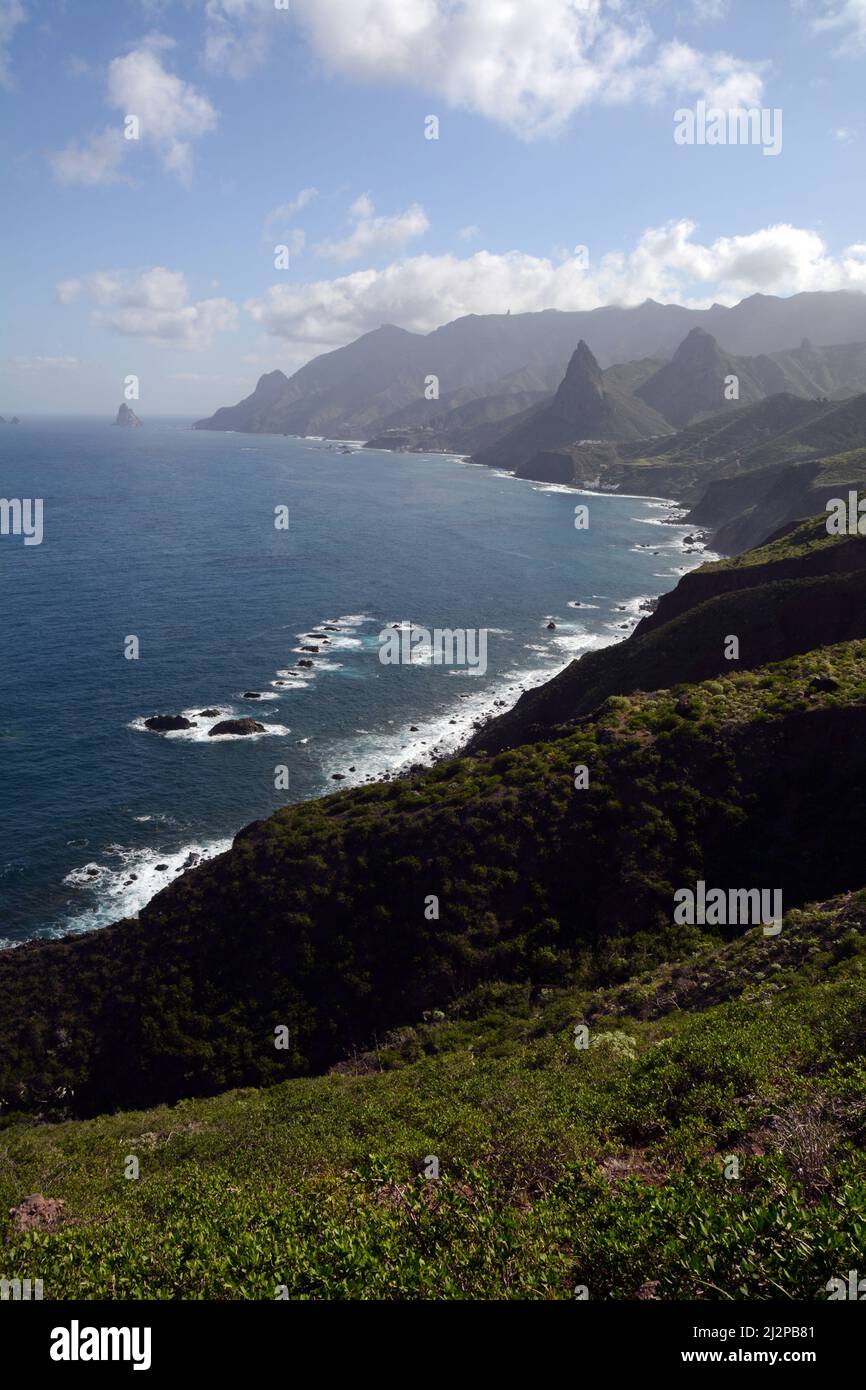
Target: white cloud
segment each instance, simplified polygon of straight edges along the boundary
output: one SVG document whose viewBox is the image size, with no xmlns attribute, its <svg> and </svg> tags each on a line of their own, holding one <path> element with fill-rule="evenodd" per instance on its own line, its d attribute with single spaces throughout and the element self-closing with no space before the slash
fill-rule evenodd
<svg viewBox="0 0 866 1390">
<path fill-rule="evenodd" d="M 107 78 L 108 103 L 123 115 L 134 115 L 138 117 L 142 142 L 152 143 L 158 150 L 165 168 L 186 183 L 190 180 L 192 165 L 191 142 L 214 129 L 217 121 L 216 113 L 208 98 L 164 67 L 158 51 L 173 46 L 173 41 L 156 34 L 145 40 L 123 57 L 116 58 L 109 64 Z"/>
<path fill-rule="evenodd" d="M 71 141 L 63 149 L 49 152 L 48 159 L 56 178 L 61 184 L 91 186 L 123 182 L 125 178 L 121 171 L 121 166 L 126 153 L 124 138 L 118 129 L 108 127 L 100 132 L 94 132 L 83 142 Z"/>
<path fill-rule="evenodd" d="M 823 13 L 813 19 L 812 26 L 816 32 L 837 31 L 848 31 L 845 37 L 845 48 L 840 48 L 839 52 L 842 56 L 851 44 L 858 48 L 866 48 L 866 0 L 823 0 Z"/>
<path fill-rule="evenodd" d="M 366 81 L 396 80 L 440 95 L 450 106 L 466 108 L 498 122 L 526 137 L 557 132 L 575 112 L 591 104 L 704 96 L 716 105 L 750 103 L 761 95 L 764 64 L 747 63 L 727 53 L 703 53 L 680 42 L 659 44 L 639 6 L 624 0 L 521 0 L 520 4 L 491 0 L 474 0 L 473 5 L 455 5 L 449 0 L 293 0 L 293 10 L 316 54 L 327 68 Z"/>
<path fill-rule="evenodd" d="M 866 250 L 855 245 L 834 258 L 818 233 L 784 224 L 706 244 L 695 239 L 695 223 L 682 219 L 644 232 L 630 252 L 614 251 L 593 259 L 588 270 L 575 255 L 559 262 L 514 251 L 503 255 L 482 251 L 466 258 L 422 255 L 400 260 L 381 270 L 367 269 L 329 280 L 273 287 L 263 296 L 249 301 L 245 307 L 264 332 L 291 342 L 330 346 L 345 343 L 386 321 L 414 331 L 426 332 L 463 314 L 537 311 L 543 309 L 592 309 L 608 303 L 637 304 L 647 298 L 702 307 L 715 301 L 733 303 L 754 292 L 786 294 L 804 290 L 848 288 L 866 290 Z"/>
<path fill-rule="evenodd" d="M 22 0 L 0 0 L 0 86 L 8 87 L 12 85 L 10 66 L 9 47 L 18 26 L 26 20 L 27 16 Z"/>
<path fill-rule="evenodd" d="M 210 101 L 194 87 L 166 69 L 159 53 L 174 46 L 174 41 L 156 33 L 145 38 L 124 55 L 109 62 L 106 77 L 107 104 L 120 112 L 119 124 L 91 134 L 83 141 L 71 141 L 64 149 L 48 152 L 48 159 L 59 183 L 91 186 L 128 181 L 121 169 L 124 161 L 140 142 L 126 138 L 120 124 L 130 115 L 138 118 L 140 141 L 156 150 L 165 169 L 187 185 L 192 172 L 192 141 L 214 129 L 218 117 Z"/>
<path fill-rule="evenodd" d="M 295 198 L 272 209 L 265 218 L 263 229 L 263 240 L 270 241 L 283 232 L 291 223 L 295 216 L 319 196 L 317 188 L 303 188 Z"/>
<path fill-rule="evenodd" d="M 342 240 L 319 243 L 314 249 L 317 255 L 345 261 L 357 259 L 363 255 L 374 255 L 381 251 L 398 250 L 406 246 L 410 240 L 424 234 L 430 225 L 426 214 L 420 204 L 414 203 L 402 213 L 390 216 L 377 216 L 369 194 L 362 194 L 349 208 L 350 235 Z"/>
<path fill-rule="evenodd" d="M 729 7 L 729 0 L 691 0 L 694 17 L 698 22 L 717 22 L 727 15 Z"/>
<path fill-rule="evenodd" d="M 125 336 L 135 336 L 156 342 L 172 342 L 183 348 L 207 347 L 216 334 L 235 327 L 238 310 L 232 302 L 224 298 L 214 298 L 191 303 L 185 275 L 159 266 L 136 273 L 125 271 L 96 272 L 79 281 L 62 281 L 56 288 L 57 297 L 66 304 L 83 291 L 95 307 L 92 320 Z"/>
<path fill-rule="evenodd" d="M 272 0 L 205 0 L 206 31 L 204 59 L 206 66 L 216 73 L 225 73 L 237 79 L 246 78 L 264 59 L 268 51 L 273 22 L 287 21 L 288 13 L 284 10 L 277 11 Z"/>
<path fill-rule="evenodd" d="M 274 244 L 286 245 L 290 257 L 299 256 L 303 252 L 306 242 L 306 235 L 303 229 L 293 228 L 283 233 L 282 241 Z"/>
<path fill-rule="evenodd" d="M 59 303 L 64 304 L 68 304 L 74 302 L 78 297 L 82 288 L 81 280 L 71 278 L 58 283 L 55 290 L 56 297 Z"/>
<path fill-rule="evenodd" d="M 855 133 L 850 127 L 839 127 L 832 130 L 833 138 L 838 142 L 844 144 L 852 143 L 855 138 Z"/>
<path fill-rule="evenodd" d="M 471 224 L 461 228 L 458 234 L 459 238 L 466 241 L 475 240 L 480 236 L 480 229 L 476 224 Z"/>
<path fill-rule="evenodd" d="M 744 61 L 724 52 L 702 52 L 681 43 L 660 43 L 650 26 L 642 0 L 473 0 L 469 5 L 452 0 L 291 0 L 291 15 L 324 69 L 361 81 L 399 83 L 438 97 L 449 106 L 469 110 L 499 123 L 525 138 L 558 132 L 574 113 L 593 104 L 704 97 L 716 105 L 750 104 L 760 97 L 765 63 Z M 208 34 L 204 59 L 211 67 L 244 76 L 264 57 L 270 36 L 286 31 L 286 11 L 275 12 L 272 0 L 207 0 Z M 724 0 L 693 0 L 696 13 L 706 18 L 721 15 Z"/>
</svg>

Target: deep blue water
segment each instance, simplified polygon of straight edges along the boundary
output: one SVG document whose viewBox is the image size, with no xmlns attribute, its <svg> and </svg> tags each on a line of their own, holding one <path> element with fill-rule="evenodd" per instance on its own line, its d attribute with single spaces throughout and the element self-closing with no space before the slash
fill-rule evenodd
<svg viewBox="0 0 866 1390">
<path fill-rule="evenodd" d="M 21 536 L 0 536 L 0 756 L 0 938 L 14 942 L 36 934 L 92 928 L 135 910 L 194 853 L 215 853 L 244 824 L 286 803 L 334 789 L 333 772 L 347 773 L 345 786 L 456 745 L 475 717 L 590 647 L 622 637 L 636 619 L 639 599 L 666 590 L 698 556 L 682 557 L 682 528 L 655 524 L 668 512 L 646 499 L 591 497 L 533 485 L 452 459 L 361 451 L 343 455 L 328 441 L 192 432 L 187 421 L 151 421 L 135 432 L 95 420 L 53 418 L 0 428 L 0 496 L 44 500 L 44 542 L 26 547 Z M 383 666 L 378 659 L 380 630 L 402 620 L 439 628 L 489 629 L 487 674 L 442 665 Z M 141 729 L 140 720 L 155 713 L 197 712 L 208 707 L 261 719 L 269 732 L 254 739 L 209 739 L 210 718 L 188 733 L 162 736 Z M 299 675 L 301 636 L 329 622 L 339 628 L 307 677 Z M 577 503 L 590 505 L 590 529 L 577 532 L 572 516 Z M 274 528 L 274 508 L 284 504 L 291 514 L 288 532 Z M 290 791 L 275 790 L 275 767 L 289 767 Z M 125 659 L 124 639 L 139 638 L 140 659 Z M 243 700 L 245 690 L 268 694 L 268 701 Z"/>
</svg>

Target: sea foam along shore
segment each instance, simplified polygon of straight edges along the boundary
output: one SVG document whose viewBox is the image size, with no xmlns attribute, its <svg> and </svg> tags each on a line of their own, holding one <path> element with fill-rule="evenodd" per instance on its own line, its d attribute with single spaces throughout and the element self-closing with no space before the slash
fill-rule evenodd
<svg viewBox="0 0 866 1390">
<path fill-rule="evenodd" d="M 339 773 L 341 787 L 406 775 L 413 769 L 456 755 L 482 722 L 512 707 L 524 691 L 544 683 L 587 651 L 610 645 L 629 635 L 657 596 L 642 593 L 612 608 L 602 631 L 588 632 L 576 618 L 576 611 L 539 616 L 539 640 L 523 643 L 523 649 L 532 655 L 531 663 L 518 660 L 490 689 L 461 691 L 454 702 L 427 724 L 375 731 L 359 729 L 344 741 L 329 741 L 319 795 L 335 790 L 334 773 Z M 103 859 L 115 857 L 114 863 L 90 863 L 70 872 L 64 881 L 71 886 L 90 888 L 98 899 L 93 906 L 41 934 L 53 936 L 96 929 L 122 917 L 135 916 L 155 894 L 189 868 L 230 848 L 233 836 L 190 844 L 170 853 L 112 846 Z M 666 536 L 653 546 L 654 553 L 686 558 L 685 534 L 688 530 L 678 504 L 668 498 L 634 498 L 666 512 L 664 517 L 641 519 L 665 529 Z M 355 647 L 358 627 L 372 620 L 371 615 L 355 614 L 336 618 L 331 651 Z M 715 556 L 693 545 L 686 563 L 657 574 L 668 580 Z M 541 484 L 504 475 L 535 490 L 613 496 L 557 484 Z M 166 736 L 213 742 L 200 724 L 199 729 Z M 596 594 L 580 607 L 598 610 L 611 602 Z M 306 673 L 295 668 L 278 674 L 304 685 Z M 263 736 L 290 732 L 284 725 L 268 725 Z M 449 462 L 476 467 L 467 457 L 443 455 Z M 462 667 L 449 674 L 469 678 L 472 672 Z M 507 641 L 514 636 L 501 630 L 496 635 Z M 552 636 L 547 628 L 548 620 L 557 623 Z M 221 714 L 235 711 L 222 703 Z M 143 720 L 135 720 L 132 727 L 143 728 Z M 321 662 L 319 670 L 338 665 Z"/>
<path fill-rule="evenodd" d="M 565 615 L 549 614 L 540 619 L 539 641 L 524 643 L 524 650 L 534 653 L 533 665 L 517 664 L 498 678 L 493 688 L 459 693 L 456 704 L 422 724 L 408 721 L 392 731 L 355 730 L 352 736 L 329 746 L 327 761 L 322 764 L 322 793 L 333 790 L 335 772 L 342 788 L 403 776 L 457 754 L 484 720 L 505 713 L 525 691 L 547 682 L 583 654 L 624 640 L 655 605 L 659 594 L 641 593 L 611 608 L 610 619 L 602 631 L 590 633 L 574 620 L 574 611 Z M 684 519 L 686 510 L 673 499 L 592 491 L 568 485 L 542 484 L 503 472 L 502 476 L 537 491 L 621 498 L 650 504 L 665 515 L 639 519 L 664 529 L 658 541 L 652 543 L 652 553 L 683 562 L 655 575 L 669 581 L 718 556 L 699 542 L 685 544 L 690 528 Z M 597 594 L 575 611 L 598 610 L 613 602 Z M 479 467 L 467 457 L 447 454 L 439 456 L 472 467 Z M 451 675 L 472 677 L 470 670 L 453 670 Z M 548 620 L 557 623 L 552 637 L 547 628 Z M 508 640 L 511 634 L 499 633 Z"/>
<path fill-rule="evenodd" d="M 155 895 L 187 870 L 226 851 L 231 846 L 232 836 L 205 841 L 191 841 L 172 851 L 161 852 L 150 847 L 132 848 L 113 844 L 100 854 L 100 861 L 91 861 L 71 871 L 62 881 L 70 887 L 91 889 L 94 901 L 78 913 L 35 934 L 36 939 L 86 933 L 128 917 L 135 917 Z"/>
</svg>

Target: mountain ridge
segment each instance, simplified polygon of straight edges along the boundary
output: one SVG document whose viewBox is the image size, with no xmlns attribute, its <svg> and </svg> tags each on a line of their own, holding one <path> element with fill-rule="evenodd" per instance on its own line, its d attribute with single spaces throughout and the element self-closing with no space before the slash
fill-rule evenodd
<svg viewBox="0 0 866 1390">
<path fill-rule="evenodd" d="M 785 299 L 754 295 L 734 306 L 697 310 L 647 301 L 636 307 L 603 306 L 587 311 L 545 310 L 522 314 L 466 315 L 423 335 L 387 324 L 312 360 L 292 375 L 279 403 L 269 402 L 263 411 L 224 407 L 194 427 L 368 438 L 388 427 L 391 414 L 415 407 L 421 424 L 431 412 L 424 398 L 424 380 L 431 375 L 438 376 L 442 401 L 467 387 L 500 396 L 502 378 L 514 378 L 515 389 L 556 391 L 576 342 L 584 338 L 603 367 L 646 357 L 669 357 L 695 325 L 713 334 L 725 353 L 787 353 L 792 343 L 866 344 L 866 296 L 848 291 L 802 293 Z M 865 364 L 857 378 L 866 389 Z M 838 362 L 834 371 L 846 374 Z"/>
</svg>

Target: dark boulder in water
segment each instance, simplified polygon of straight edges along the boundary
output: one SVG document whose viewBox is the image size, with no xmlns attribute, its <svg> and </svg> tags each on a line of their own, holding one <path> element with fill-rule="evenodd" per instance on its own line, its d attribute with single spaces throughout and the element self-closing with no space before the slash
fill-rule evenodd
<svg viewBox="0 0 866 1390">
<path fill-rule="evenodd" d="M 247 699 L 261 699 L 262 697 L 260 692 L 245 691 L 242 698 Z"/>
<path fill-rule="evenodd" d="M 189 719 L 181 715 L 157 715 L 144 720 L 145 727 L 155 732 L 166 732 L 196 727 Z"/>
<path fill-rule="evenodd" d="M 220 716 L 221 712 L 219 709 L 205 709 L 197 713 L 199 718 L 216 718 Z"/>
<path fill-rule="evenodd" d="M 209 732 L 209 737 L 235 735 L 245 736 L 265 731 L 264 726 L 260 723 L 250 718 L 224 720 L 215 725 Z"/>
<path fill-rule="evenodd" d="M 310 659 L 306 658 L 298 659 L 297 666 L 301 668 L 312 668 L 314 664 Z"/>
</svg>

